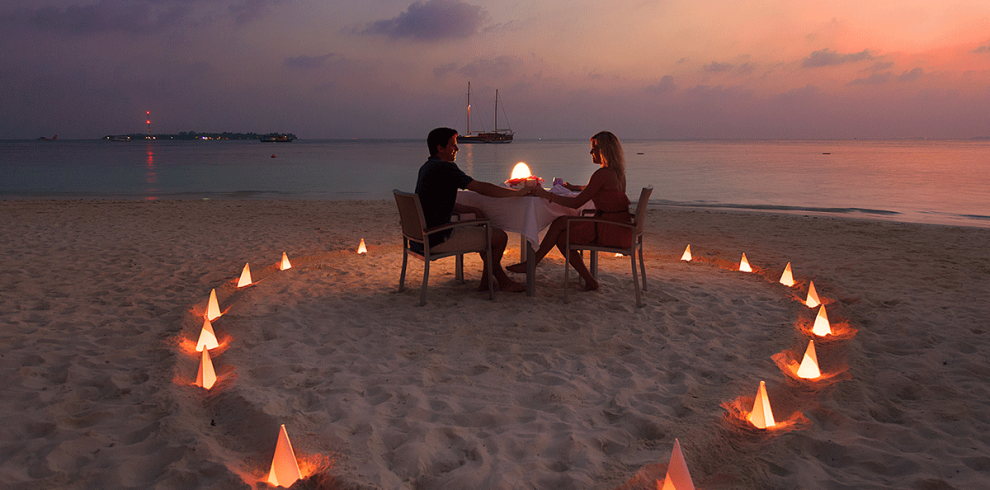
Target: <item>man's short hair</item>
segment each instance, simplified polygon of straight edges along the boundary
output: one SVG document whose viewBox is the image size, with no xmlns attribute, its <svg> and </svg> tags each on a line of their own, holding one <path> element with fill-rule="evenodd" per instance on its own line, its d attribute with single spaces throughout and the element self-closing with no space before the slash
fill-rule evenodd
<svg viewBox="0 0 990 490">
<path fill-rule="evenodd" d="M 433 129 L 428 135 L 427 142 L 431 156 L 433 157 L 437 156 L 438 150 L 438 146 L 447 146 L 448 141 L 454 136 L 458 134 L 456 130 L 444 127 Z"/>
</svg>

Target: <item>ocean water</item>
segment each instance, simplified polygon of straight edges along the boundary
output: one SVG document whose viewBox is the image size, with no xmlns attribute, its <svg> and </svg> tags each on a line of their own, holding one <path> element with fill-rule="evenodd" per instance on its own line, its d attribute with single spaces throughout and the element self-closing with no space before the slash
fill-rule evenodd
<svg viewBox="0 0 990 490">
<path fill-rule="evenodd" d="M 841 215 L 912 222 L 990 227 L 990 141 L 663 141 L 625 140 L 628 192 L 634 200 L 642 186 L 654 186 L 651 202 L 673 205 Z M 424 140 L 297 140 L 291 143 L 262 143 L 255 141 L 146 141 L 62 140 L 56 141 L 0 141 L 0 199 L 199 199 L 203 198 L 356 200 L 391 199 L 391 189 L 413 190 L 418 169 L 428 155 Z M 507 179 L 515 162 L 524 161 L 541 178 L 561 177 L 572 183 L 585 183 L 596 167 L 590 160 L 588 140 L 519 140 L 507 145 L 462 144 L 456 162 L 473 178 L 497 183 Z"/>
</svg>

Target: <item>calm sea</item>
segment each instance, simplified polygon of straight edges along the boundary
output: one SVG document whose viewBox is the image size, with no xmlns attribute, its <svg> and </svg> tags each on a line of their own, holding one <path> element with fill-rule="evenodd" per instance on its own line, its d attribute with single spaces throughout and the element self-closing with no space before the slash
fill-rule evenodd
<svg viewBox="0 0 990 490">
<path fill-rule="evenodd" d="M 654 186 L 651 202 L 676 205 L 830 214 L 903 221 L 990 227 L 990 141 L 629 141 L 625 141 L 629 195 L 635 199 L 641 186 Z M 391 189 L 413 190 L 418 168 L 427 157 L 425 142 L 402 140 L 297 140 L 291 143 L 262 143 L 255 141 L 0 141 L 0 199 L 57 199 L 74 198 L 155 199 L 215 198 L 356 200 L 391 199 Z M 473 178 L 494 182 L 506 180 L 515 162 L 527 161 L 534 174 L 549 180 L 557 176 L 574 183 L 585 183 L 596 167 L 591 162 L 588 141 L 519 140 L 507 145 L 462 145 L 456 161 Z"/>
</svg>

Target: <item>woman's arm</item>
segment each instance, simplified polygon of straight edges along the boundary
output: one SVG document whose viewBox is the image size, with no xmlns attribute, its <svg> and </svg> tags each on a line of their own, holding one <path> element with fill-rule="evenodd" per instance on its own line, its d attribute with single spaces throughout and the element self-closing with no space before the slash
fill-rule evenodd
<svg viewBox="0 0 990 490">
<path fill-rule="evenodd" d="M 595 196 L 602 188 L 607 181 L 610 171 L 605 168 L 600 168 L 594 172 L 588 184 L 584 186 L 578 195 L 573 197 L 556 195 L 551 195 L 550 202 L 576 209 L 581 207 Z"/>
</svg>

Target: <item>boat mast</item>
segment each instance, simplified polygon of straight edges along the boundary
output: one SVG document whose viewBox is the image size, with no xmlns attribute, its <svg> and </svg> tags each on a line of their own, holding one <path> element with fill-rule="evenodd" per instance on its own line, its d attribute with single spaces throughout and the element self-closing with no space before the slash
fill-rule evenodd
<svg viewBox="0 0 990 490">
<path fill-rule="evenodd" d="M 470 135 L 470 111 L 471 107 L 470 102 L 470 81 L 468 82 L 467 105 L 467 130 L 466 135 Z"/>
<path fill-rule="evenodd" d="M 495 100 L 495 111 L 494 124 L 494 128 L 493 128 L 496 133 L 498 132 L 497 116 L 498 108 L 497 109 L 498 101 L 498 89 L 496 89 Z"/>
</svg>

